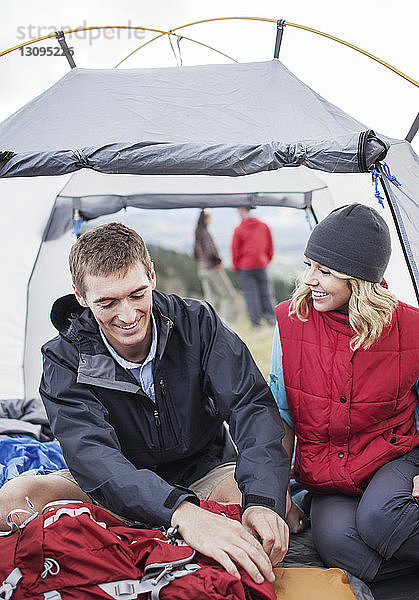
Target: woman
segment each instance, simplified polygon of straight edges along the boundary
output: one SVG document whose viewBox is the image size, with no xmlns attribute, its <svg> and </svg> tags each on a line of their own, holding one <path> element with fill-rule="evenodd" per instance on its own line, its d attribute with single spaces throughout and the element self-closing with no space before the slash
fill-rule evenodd
<svg viewBox="0 0 419 600">
<path fill-rule="evenodd" d="M 212 218 L 208 209 L 203 209 L 200 213 L 195 231 L 194 256 L 198 263 L 198 275 L 200 279 L 203 290 L 204 299 L 214 306 L 221 317 L 229 322 L 233 322 L 235 318 L 235 294 L 231 283 L 227 275 L 221 265 L 222 261 L 212 237 L 207 228 L 211 222 Z"/>
<path fill-rule="evenodd" d="M 413 481 L 419 472 L 419 435 L 414 414 L 417 403 L 415 384 L 419 374 L 419 310 L 396 300 L 382 280 L 391 253 L 390 236 L 386 223 L 375 210 L 360 204 L 352 204 L 335 210 L 313 230 L 305 250 L 306 270 L 291 300 L 278 305 L 270 384 L 286 428 L 283 443 L 291 458 L 297 436 L 294 476 L 312 495 L 310 515 L 314 542 L 324 562 L 330 566 L 339 566 L 368 581 L 388 578 L 419 567 L 419 508 Z M 306 523 L 305 515 L 287 496 L 287 519 L 292 532 L 302 531 Z"/>
</svg>

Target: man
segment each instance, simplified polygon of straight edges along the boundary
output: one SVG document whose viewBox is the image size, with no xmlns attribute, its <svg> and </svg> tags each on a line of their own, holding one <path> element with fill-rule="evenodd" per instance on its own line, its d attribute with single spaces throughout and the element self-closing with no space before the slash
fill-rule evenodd
<svg viewBox="0 0 419 600">
<path fill-rule="evenodd" d="M 288 546 L 288 528 L 283 520 L 289 461 L 280 441 L 284 431 L 269 390 L 245 346 L 233 332 L 224 325 L 211 307 L 205 303 L 155 291 L 156 275 L 146 247 L 137 233 L 121 224 L 111 223 L 84 233 L 73 246 L 70 255 L 70 266 L 75 294 L 56 300 L 52 310 L 52 320 L 60 334 L 43 347 L 44 367 L 40 390 L 54 435 L 58 438 L 71 473 L 63 471 L 44 476 L 20 477 L 5 486 L 6 505 L 14 508 L 28 496 L 38 511 L 46 501 L 65 498 L 97 503 L 124 518 L 160 526 L 177 526 L 184 540 L 194 548 L 218 561 L 232 574 L 238 576 L 237 565 L 243 567 L 256 582 L 273 579 L 272 565 L 283 559 Z M 201 509 L 198 497 L 228 502 L 243 502 L 243 525 Z M 223 422 L 228 422 L 238 455 Z M 236 458 L 236 481 L 233 475 Z"/>
<path fill-rule="evenodd" d="M 257 218 L 251 217 L 251 211 L 253 207 L 239 207 L 238 211 L 242 221 L 234 230 L 232 242 L 232 256 L 233 268 L 238 274 L 241 287 L 245 298 L 248 314 L 253 327 L 260 327 L 262 318 L 266 319 L 273 326 L 275 322 L 275 310 L 271 287 L 266 271 L 266 267 L 271 261 L 273 257 L 273 246 L 272 237 L 269 227 Z"/>
</svg>

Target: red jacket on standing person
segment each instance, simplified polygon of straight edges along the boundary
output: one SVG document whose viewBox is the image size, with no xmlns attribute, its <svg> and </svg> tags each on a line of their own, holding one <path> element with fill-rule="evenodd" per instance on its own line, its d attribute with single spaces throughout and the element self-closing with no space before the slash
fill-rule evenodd
<svg viewBox="0 0 419 600">
<path fill-rule="evenodd" d="M 271 232 L 268 226 L 257 218 L 244 218 L 234 231 L 232 243 L 232 258 L 234 271 L 241 269 L 246 270 L 264 268 L 269 264 L 273 256 L 273 244 Z"/>
</svg>

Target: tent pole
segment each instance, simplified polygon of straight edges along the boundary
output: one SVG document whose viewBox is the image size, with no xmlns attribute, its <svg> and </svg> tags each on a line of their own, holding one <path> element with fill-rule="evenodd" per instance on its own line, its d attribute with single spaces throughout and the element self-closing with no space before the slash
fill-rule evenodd
<svg viewBox="0 0 419 600">
<path fill-rule="evenodd" d="M 418 113 L 405 139 L 406 140 L 411 143 L 419 128 L 419 113 Z"/>
<path fill-rule="evenodd" d="M 412 263 L 416 266 L 406 234 L 403 235 L 400 224 L 401 224 L 401 220 L 399 220 L 398 215 L 399 211 L 397 205 L 393 200 L 386 178 L 380 163 L 375 164 L 376 169 L 381 175 L 380 180 L 388 205 L 390 209 L 397 233 L 402 249 L 403 253 L 413 285 L 418 304 L 419 304 L 419 290 L 418 286 L 417 275 L 414 271 Z M 402 225 L 404 230 L 403 223 Z"/>
<path fill-rule="evenodd" d="M 309 209 L 311 213 L 314 220 L 316 226 L 318 223 L 318 219 L 316 215 L 312 206 L 310 206 L 310 209 Z"/>
<path fill-rule="evenodd" d="M 281 45 L 285 22 L 285 19 L 281 19 L 277 20 L 277 30 L 275 46 L 274 53 L 274 58 L 278 60 Z"/>
<path fill-rule="evenodd" d="M 63 52 L 67 59 L 71 69 L 75 68 L 76 66 L 72 55 L 68 47 L 67 43 L 65 39 L 65 35 L 63 31 L 56 31 L 55 35 L 60 45 Z"/>
<path fill-rule="evenodd" d="M 27 389 L 28 385 L 26 374 L 25 359 L 26 359 L 28 324 L 28 313 L 30 297 L 30 286 L 33 275 L 38 262 L 42 246 L 44 242 L 43 238 L 42 238 L 38 248 L 35 260 L 29 277 L 26 289 L 26 312 L 25 319 L 24 338 L 23 357 L 22 366 L 23 384 L 24 400 L 28 399 Z M 55 202 L 54 205 L 55 208 Z"/>
</svg>

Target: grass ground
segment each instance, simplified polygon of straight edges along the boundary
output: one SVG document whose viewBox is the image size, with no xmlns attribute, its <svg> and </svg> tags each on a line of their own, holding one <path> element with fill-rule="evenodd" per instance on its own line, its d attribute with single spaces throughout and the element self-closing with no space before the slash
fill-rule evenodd
<svg viewBox="0 0 419 600">
<path fill-rule="evenodd" d="M 247 345 L 254 359 L 266 380 L 268 380 L 270 370 L 271 362 L 272 341 L 273 337 L 274 327 L 266 324 L 258 328 L 252 328 L 249 320 L 247 317 L 243 317 L 232 325 L 232 328 Z"/>
</svg>

